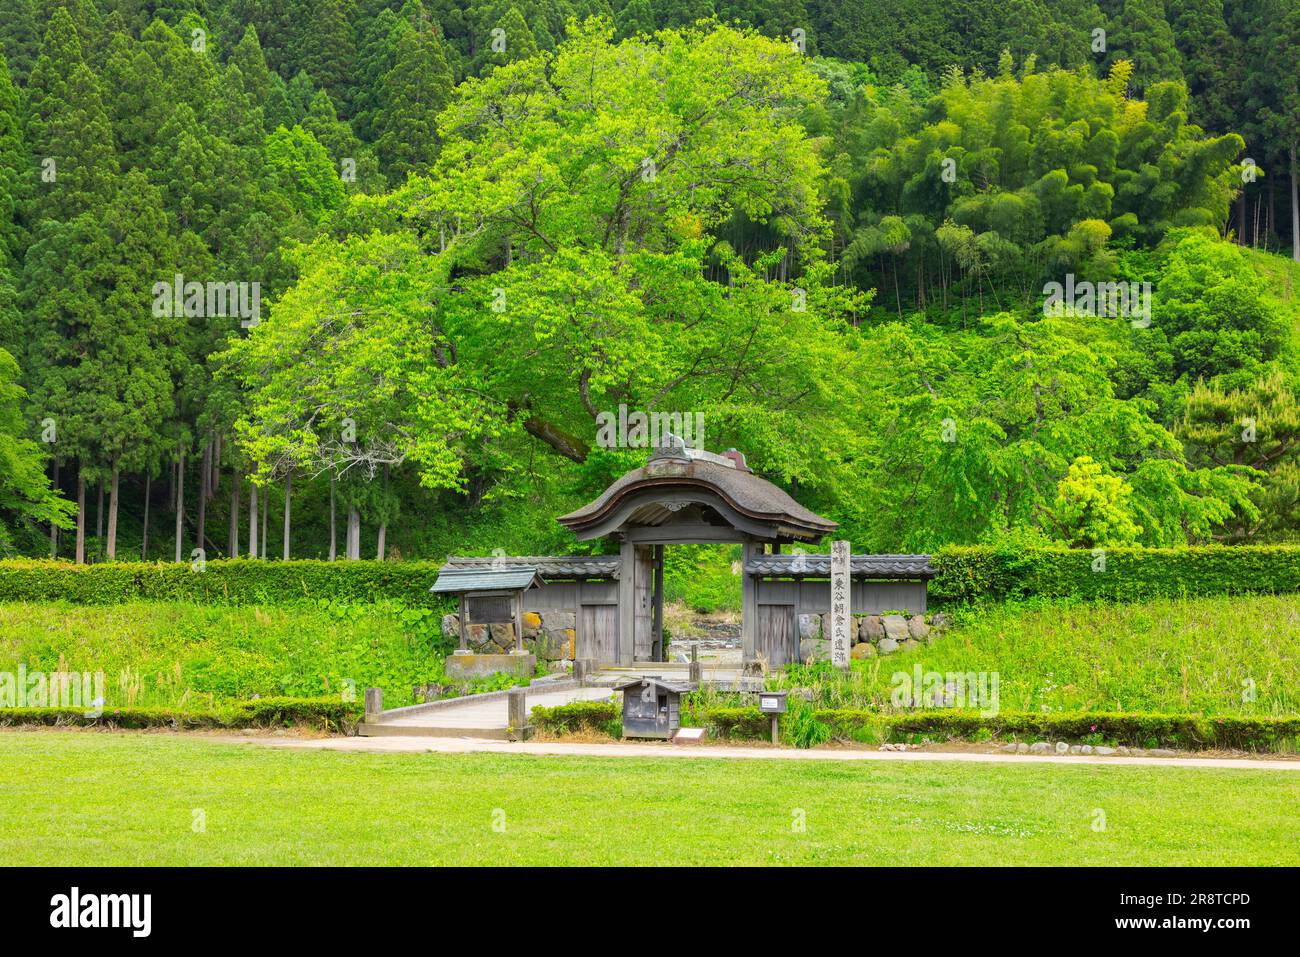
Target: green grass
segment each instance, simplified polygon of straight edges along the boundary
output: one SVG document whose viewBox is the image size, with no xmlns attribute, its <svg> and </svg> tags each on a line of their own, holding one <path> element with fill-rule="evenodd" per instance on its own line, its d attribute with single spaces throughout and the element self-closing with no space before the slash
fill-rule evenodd
<svg viewBox="0 0 1300 957">
<path fill-rule="evenodd" d="M 348 679 L 354 682 L 358 697 L 365 687 L 383 687 L 386 701 L 397 704 L 410 702 L 412 684 L 440 681 L 442 673 L 436 617 L 391 605 L 205 606 L 192 604 L 139 602 L 112 606 L 82 606 L 67 604 L 0 604 L 0 671 L 15 671 L 21 662 L 30 671 L 104 672 L 107 706 L 201 706 L 259 696 L 315 697 L 338 694 Z"/>
<path fill-rule="evenodd" d="M 916 664 L 931 672 L 998 672 L 1000 708 L 1024 711 L 1132 711 L 1286 716 L 1300 712 L 1300 603 L 1295 595 L 1169 600 L 1132 604 L 1071 605 L 1067 603 L 990 607 L 960 614 L 951 630 L 932 645 L 854 664 L 848 681 L 839 679 L 827 668 L 797 669 L 785 679 L 788 684 L 814 687 L 821 707 L 888 707 L 895 672 L 912 672 Z M 1242 695 L 1250 688 L 1253 681 L 1253 702 Z"/>
<path fill-rule="evenodd" d="M 550 757 L 514 755 L 378 754 L 282 750 L 160 734 L 130 735 L 47 731 L 0 734 L 0 858 L 10 865 L 533 864 L 877 864 L 881 865 L 1166 864 L 1300 864 L 1294 829 L 1300 774 L 1285 771 L 897 762 L 881 763 Z M 1105 831 L 1093 830 L 1098 810 L 1105 813 Z M 802 808 L 807 830 L 793 829 Z M 492 829 L 504 813 L 504 832 Z"/>
</svg>

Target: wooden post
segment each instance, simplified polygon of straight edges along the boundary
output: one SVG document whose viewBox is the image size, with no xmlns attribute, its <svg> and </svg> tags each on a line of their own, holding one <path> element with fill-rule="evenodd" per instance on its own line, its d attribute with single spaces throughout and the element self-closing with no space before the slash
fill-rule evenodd
<svg viewBox="0 0 1300 957">
<path fill-rule="evenodd" d="M 745 663 L 753 662 L 756 658 L 757 613 L 757 580 L 745 571 L 744 567 L 759 550 L 761 546 L 747 539 L 742 546 L 742 617 L 741 628 L 743 652 L 742 657 Z"/>
<path fill-rule="evenodd" d="M 634 663 L 635 637 L 635 574 L 636 568 L 635 547 L 631 541 L 625 539 L 620 546 L 620 576 L 618 582 L 618 595 L 617 618 L 618 625 L 617 646 L 617 660 L 620 665 L 629 666 Z"/>
<path fill-rule="evenodd" d="M 382 696 L 382 689 L 378 688 L 368 688 L 365 692 L 365 716 L 368 718 L 377 716 L 383 711 Z"/>
<path fill-rule="evenodd" d="M 699 661 L 698 656 L 698 641 L 692 642 L 688 676 L 689 682 L 693 687 L 698 689 L 702 682 L 702 665 Z"/>
<path fill-rule="evenodd" d="M 847 540 L 834 540 L 832 544 L 830 568 L 831 576 L 831 658 L 833 666 L 845 670 L 849 669 L 851 638 L 850 634 L 851 610 L 850 546 Z"/>
<path fill-rule="evenodd" d="M 657 651 L 656 657 L 659 662 L 667 661 L 666 648 L 663 637 L 664 545 L 653 545 L 653 555 L 654 569 L 652 605 L 652 642 Z"/>
<path fill-rule="evenodd" d="M 524 593 L 521 589 L 516 595 L 513 620 L 516 639 L 516 652 L 521 654 L 524 653 L 524 647 L 522 629 L 522 606 Z"/>
<path fill-rule="evenodd" d="M 466 609 L 465 595 L 462 592 L 458 597 L 458 616 L 459 644 L 458 651 L 463 654 L 468 653 L 467 636 Z"/>
</svg>

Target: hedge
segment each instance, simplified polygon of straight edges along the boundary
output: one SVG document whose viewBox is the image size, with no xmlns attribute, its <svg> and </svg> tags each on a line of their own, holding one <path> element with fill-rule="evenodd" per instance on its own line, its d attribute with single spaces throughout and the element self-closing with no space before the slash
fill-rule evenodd
<svg viewBox="0 0 1300 957">
<path fill-rule="evenodd" d="M 1105 550 L 1103 571 L 1093 570 L 1097 560 L 1089 550 L 1060 548 L 1011 551 L 988 546 L 948 547 L 937 551 L 932 560 L 940 575 L 929 586 L 930 601 L 936 605 L 1025 598 L 1029 597 L 1128 600 L 1170 597 L 1300 591 L 1300 545 L 1204 546 L 1165 549 L 1118 548 Z M 63 600 L 79 604 L 114 604 L 132 600 L 184 601 L 202 604 L 286 604 L 304 600 L 331 599 L 347 602 L 396 601 L 408 606 L 452 610 L 450 600 L 429 593 L 440 563 L 429 561 L 262 561 L 243 559 L 209 561 L 200 573 L 186 563 L 116 562 L 82 566 L 54 560 L 0 560 L 0 602 L 45 602 Z"/>
<path fill-rule="evenodd" d="M 1300 592 L 1300 545 L 1263 545 L 1259 546 L 1203 546 L 1161 549 L 1117 548 L 1104 550 L 1104 571 L 1090 550 L 1061 548 L 1012 551 L 982 546 L 941 548 L 931 560 L 940 575 L 930 583 L 929 596 L 935 604 L 1006 600 L 1031 597 L 1123 600 L 1127 601 L 1169 597 Z"/>
<path fill-rule="evenodd" d="M 284 604 L 321 599 L 368 603 L 388 599 L 413 607 L 452 608 L 447 598 L 429 593 L 441 563 L 424 561 L 394 562 L 371 560 L 332 562 L 316 560 L 270 561 L 237 559 L 208 561 L 201 572 L 186 563 L 109 562 L 87 566 L 48 560 L 0 560 L 0 602 L 46 602 L 63 600 L 77 604 L 102 605 L 134 601 L 181 601 L 202 604 Z"/>
<path fill-rule="evenodd" d="M 984 735 L 1078 742 L 1089 738 L 1138 747 L 1210 748 L 1273 751 L 1285 744 L 1300 744 L 1300 717 L 1203 716 L 1186 714 L 1087 712 L 1063 713 L 1004 712 L 985 718 L 976 713 L 938 710 L 888 714 L 873 711 L 819 709 L 811 716 L 828 727 L 833 738 L 843 741 L 882 741 L 920 735 L 967 740 Z M 550 734 L 562 735 L 579 731 L 611 731 L 610 724 L 620 719 L 620 706 L 615 702 L 576 702 L 552 708 L 534 707 L 532 721 Z M 740 740 L 766 740 L 770 734 L 770 718 L 754 707 L 713 707 L 694 713 L 717 738 Z"/>
<path fill-rule="evenodd" d="M 271 697 L 238 702 L 203 710 L 149 707 L 107 708 L 97 716 L 88 716 L 84 708 L 45 707 L 8 708 L 0 709 L 0 726 L 29 724 L 140 729 L 145 728 L 195 729 L 214 728 L 261 728 L 308 725 L 330 732 L 351 733 L 362 715 L 364 706 L 358 702 L 345 702 L 336 697 L 320 698 Z"/>
<path fill-rule="evenodd" d="M 530 721 L 537 728 L 551 734 L 560 735 L 586 731 L 612 732 L 614 723 L 621 724 L 621 705 L 610 701 L 577 701 L 555 707 L 535 706 L 531 709 Z"/>
<path fill-rule="evenodd" d="M 1209 717 L 1185 714 L 1090 712 L 1057 713 L 1003 712 L 987 718 L 973 712 L 925 711 L 887 715 L 868 711 L 842 710 L 818 710 L 813 717 L 829 726 L 834 737 L 845 740 L 871 740 L 920 734 L 969 739 L 984 731 L 997 736 L 1079 741 L 1094 735 L 1105 741 L 1139 747 L 1220 748 L 1250 750 L 1277 750 L 1279 745 L 1300 740 L 1300 716 L 1272 717 L 1225 716 Z"/>
</svg>

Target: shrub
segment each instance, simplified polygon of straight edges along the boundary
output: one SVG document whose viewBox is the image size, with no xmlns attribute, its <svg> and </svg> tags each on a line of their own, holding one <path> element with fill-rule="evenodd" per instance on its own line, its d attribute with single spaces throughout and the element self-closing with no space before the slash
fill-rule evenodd
<svg viewBox="0 0 1300 957">
<path fill-rule="evenodd" d="M 758 739 L 770 737 L 770 717 L 761 712 L 755 707 L 711 707 L 703 710 L 700 714 L 700 718 L 710 733 L 718 737 L 732 739 Z"/>
<path fill-rule="evenodd" d="M 592 731 L 608 733 L 617 738 L 621 733 L 621 706 L 614 701 L 578 701 L 554 707 L 534 706 L 531 711 L 531 721 L 538 729 L 554 735 L 568 734 L 583 731 Z"/>
<path fill-rule="evenodd" d="M 1262 546 L 1201 546 L 1163 549 L 1113 548 L 1104 550 L 1104 571 L 1091 550 L 1060 548 L 1005 550 L 990 546 L 947 547 L 938 551 L 931 560 L 940 575 L 930 583 L 930 599 L 940 604 L 1042 597 L 1134 601 L 1154 598 L 1233 594 L 1262 594 L 1300 591 L 1300 545 L 1266 545 Z"/>
<path fill-rule="evenodd" d="M 1106 740 L 1118 744 L 1141 747 L 1216 748 L 1273 751 L 1300 738 L 1300 717 L 1205 716 L 1185 714 L 1116 713 L 1092 712 L 1059 713 L 1005 712 L 985 718 L 974 712 L 932 711 L 898 714 L 848 710 L 820 710 L 814 716 L 831 728 L 833 736 L 846 741 L 925 734 L 970 740 L 990 734 L 1081 742 Z"/>
<path fill-rule="evenodd" d="M 260 728 L 307 725 L 331 732 L 352 733 L 363 712 L 363 705 L 358 702 L 345 702 L 337 698 L 292 698 L 278 697 L 244 701 L 202 710 L 151 707 L 106 709 L 98 716 L 88 716 L 85 709 L 56 707 L 34 708 L 11 708 L 0 710 L 0 726 L 31 724 L 57 726 L 115 727 L 136 729 L 162 727 L 178 729 L 225 728 Z"/>
<path fill-rule="evenodd" d="M 118 604 L 131 601 L 181 601 L 199 604 L 287 604 L 306 601 L 373 602 L 389 599 L 410 607 L 453 611 L 451 600 L 430 593 L 440 563 L 423 561 L 395 562 L 371 560 L 336 562 L 314 560 L 272 561 L 235 559 L 209 561 L 201 572 L 184 563 L 109 562 L 87 566 L 48 560 L 0 560 L 0 602 L 39 602 L 62 601 L 91 605 Z"/>
</svg>

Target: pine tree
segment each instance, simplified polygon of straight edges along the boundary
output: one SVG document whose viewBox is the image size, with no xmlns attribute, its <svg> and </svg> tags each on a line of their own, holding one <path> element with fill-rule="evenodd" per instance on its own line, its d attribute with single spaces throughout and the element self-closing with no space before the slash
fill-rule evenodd
<svg viewBox="0 0 1300 957">
<path fill-rule="evenodd" d="M 1241 46 L 1229 30 L 1225 21 L 1223 0 L 1167 0 L 1167 12 L 1177 45 L 1184 62 L 1184 69 L 1193 103 L 1192 119 L 1204 128 L 1217 133 L 1239 131 L 1238 113 L 1243 95 L 1243 67 Z"/>
<path fill-rule="evenodd" d="M 4 57 L 0 55 L 0 268 L 12 269 L 19 260 L 20 253 L 25 243 L 20 215 L 30 194 L 32 180 L 30 158 L 26 145 L 23 130 L 20 93 L 12 82 Z M 0 347 L 7 341 L 0 329 Z"/>
<path fill-rule="evenodd" d="M 108 203 L 117 166 L 113 136 L 98 80 L 82 59 L 80 42 L 68 11 L 60 8 L 54 14 L 28 87 L 32 118 L 28 136 L 41 177 L 36 194 L 38 216 L 69 220 L 80 213 Z"/>
<path fill-rule="evenodd" d="M 175 274 L 177 253 L 160 193 L 139 170 L 126 174 L 111 203 L 104 212 L 97 236 L 102 245 L 91 249 L 103 306 L 99 323 L 90 329 L 89 348 L 81 363 L 81 382 L 93 390 L 97 415 L 94 422 L 97 459 L 106 472 L 110 490 L 106 555 L 115 558 L 121 472 L 142 467 L 163 441 L 162 425 L 173 416 L 177 400 L 175 394 L 184 382 L 187 327 L 182 318 L 158 316 L 154 287 Z"/>
<path fill-rule="evenodd" d="M 438 38 L 432 31 L 418 31 L 404 23 L 399 25 L 393 66 L 385 76 L 381 86 L 375 122 L 376 148 L 382 168 L 392 183 L 401 182 L 409 172 L 427 169 L 433 163 L 438 151 L 436 118 L 448 101 L 452 85 L 452 78 Z"/>
<path fill-rule="evenodd" d="M 148 168 L 161 130 L 174 109 L 174 104 L 167 95 L 161 71 L 141 45 L 122 33 L 113 34 L 103 74 L 109 118 L 115 137 L 116 148 L 123 166 L 130 168 Z"/>
<path fill-rule="evenodd" d="M 344 116 L 349 115 L 346 108 L 351 102 L 351 82 L 356 70 L 356 53 L 351 30 L 342 0 L 324 0 L 317 5 L 298 37 L 297 65 L 308 73 L 317 87 L 326 90 L 334 101 L 345 106 Z"/>
<path fill-rule="evenodd" d="M 616 17 L 618 35 L 621 39 L 640 34 L 649 34 L 654 32 L 655 26 L 655 20 L 648 0 L 629 0 Z"/>
<path fill-rule="evenodd" d="M 25 82 L 39 54 L 41 37 L 36 21 L 34 0 L 0 0 L 0 51 L 7 61 L 12 79 L 19 83 Z"/>
<path fill-rule="evenodd" d="M 229 63 L 239 68 L 244 90 L 251 96 L 254 103 L 264 103 L 270 94 L 272 83 L 272 74 L 267 65 L 258 37 L 257 30 L 253 24 L 249 24 L 245 29 L 242 37 L 232 53 Z"/>
<path fill-rule="evenodd" d="M 1129 60 L 1134 64 L 1133 80 L 1136 91 L 1142 92 L 1155 83 L 1169 80 L 1184 81 L 1181 60 L 1171 27 L 1166 19 L 1163 0 L 1124 0 L 1123 8 L 1113 22 L 1108 38 L 1109 59 L 1111 63 L 1121 59 Z"/>
</svg>

